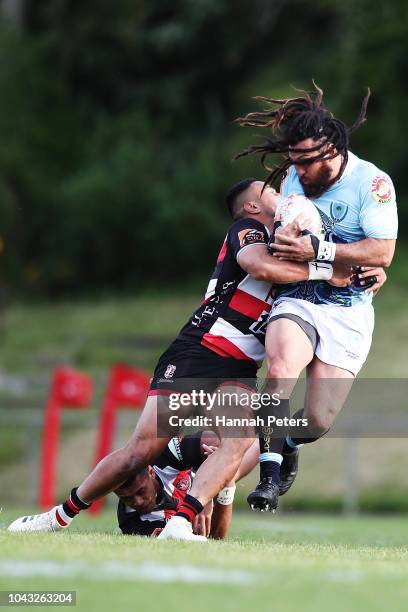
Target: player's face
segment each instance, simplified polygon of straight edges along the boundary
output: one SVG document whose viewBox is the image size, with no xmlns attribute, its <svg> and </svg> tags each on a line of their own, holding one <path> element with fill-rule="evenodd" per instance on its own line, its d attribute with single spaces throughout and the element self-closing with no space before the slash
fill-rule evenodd
<svg viewBox="0 0 408 612">
<path fill-rule="evenodd" d="M 255 181 L 252 186 L 254 191 L 255 197 L 260 203 L 263 209 L 263 212 L 265 212 L 271 216 L 274 216 L 276 208 L 278 203 L 279 197 L 279 193 L 273 188 L 269 186 L 264 187 L 264 183 L 261 181 Z"/>
<path fill-rule="evenodd" d="M 322 152 L 322 150 L 302 153 L 301 151 L 291 152 L 288 154 L 294 163 L 294 165 L 305 194 L 308 198 L 318 197 L 324 193 L 329 185 L 332 178 L 333 172 L 332 163 L 328 160 L 321 160 L 306 164 L 298 163 L 302 160 L 306 160 L 315 156 Z M 298 143 L 295 148 L 298 149 L 308 149 L 315 146 L 319 143 L 310 137 Z"/>
<path fill-rule="evenodd" d="M 115 492 L 121 500 L 128 506 L 142 514 L 146 514 L 152 511 L 156 505 L 157 495 L 156 479 L 155 478 L 154 472 L 150 467 L 147 474 L 137 475 L 130 483 L 115 490 Z"/>
</svg>

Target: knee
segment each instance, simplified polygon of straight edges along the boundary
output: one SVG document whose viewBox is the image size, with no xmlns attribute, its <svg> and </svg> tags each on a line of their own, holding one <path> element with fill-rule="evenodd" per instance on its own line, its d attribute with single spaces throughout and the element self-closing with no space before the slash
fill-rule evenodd
<svg viewBox="0 0 408 612">
<path fill-rule="evenodd" d="M 124 472 L 128 472 L 130 473 L 142 469 L 148 465 L 151 457 L 151 454 L 148 447 L 141 441 L 141 443 L 137 444 L 129 442 L 120 450 L 122 457 L 122 468 Z"/>
<path fill-rule="evenodd" d="M 332 424 L 332 419 L 330 414 L 313 414 L 313 413 L 307 416 L 308 422 L 308 430 L 314 434 L 312 435 L 320 436 L 324 435 L 330 428 Z"/>
<path fill-rule="evenodd" d="M 283 360 L 275 359 L 270 362 L 268 366 L 267 373 L 268 379 L 283 379 L 294 378 L 293 372 L 288 368 L 287 364 Z"/>
</svg>

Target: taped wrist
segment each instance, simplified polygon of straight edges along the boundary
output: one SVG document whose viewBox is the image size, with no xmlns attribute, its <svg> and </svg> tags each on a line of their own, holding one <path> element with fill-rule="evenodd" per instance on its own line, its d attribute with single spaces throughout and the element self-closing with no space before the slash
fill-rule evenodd
<svg viewBox="0 0 408 612">
<path fill-rule="evenodd" d="M 332 242 L 321 240 L 315 235 L 311 234 L 310 237 L 316 260 L 319 261 L 326 261 L 330 262 L 334 261 L 335 257 L 336 249 L 336 244 Z"/>
<path fill-rule="evenodd" d="M 332 264 L 324 262 L 320 262 L 316 261 L 317 262 L 309 262 L 309 280 L 324 280 L 326 281 L 331 279 L 333 275 L 333 268 Z"/>
<path fill-rule="evenodd" d="M 220 491 L 216 499 L 217 502 L 221 505 L 231 505 L 233 502 L 236 489 L 236 485 L 231 487 L 226 487 Z"/>
</svg>

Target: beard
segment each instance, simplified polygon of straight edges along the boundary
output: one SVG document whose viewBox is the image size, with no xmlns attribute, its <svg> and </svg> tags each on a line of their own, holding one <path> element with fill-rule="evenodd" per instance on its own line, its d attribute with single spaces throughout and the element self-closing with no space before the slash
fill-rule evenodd
<svg viewBox="0 0 408 612">
<path fill-rule="evenodd" d="M 303 188 L 305 196 L 309 198 L 317 198 L 321 196 L 330 187 L 333 182 L 332 173 L 331 167 L 327 163 L 323 163 L 323 164 L 317 173 L 315 178 L 313 180 L 305 182 L 302 178 L 299 177 L 299 180 Z"/>
</svg>

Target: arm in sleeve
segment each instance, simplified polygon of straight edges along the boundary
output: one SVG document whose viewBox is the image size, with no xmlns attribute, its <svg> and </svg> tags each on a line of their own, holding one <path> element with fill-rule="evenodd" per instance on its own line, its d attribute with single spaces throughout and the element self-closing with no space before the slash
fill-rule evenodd
<svg viewBox="0 0 408 612">
<path fill-rule="evenodd" d="M 241 219 L 232 226 L 229 231 L 228 236 L 235 257 L 240 267 L 248 273 L 256 280 L 279 283 L 289 283 L 307 280 L 309 277 L 309 269 L 307 264 L 287 262 L 282 262 L 272 257 L 268 251 L 267 245 L 269 238 L 269 233 L 265 226 L 259 222 L 253 219 Z"/>
<path fill-rule="evenodd" d="M 366 238 L 346 245 L 341 244 L 337 246 L 335 260 L 342 263 L 353 263 L 357 265 L 367 265 L 387 267 L 391 264 L 395 249 L 395 242 L 398 230 L 398 221 L 395 191 L 391 179 L 385 174 L 380 172 L 374 176 L 370 175 L 362 184 L 360 190 L 361 205 L 360 214 L 360 224 Z"/>
<path fill-rule="evenodd" d="M 234 258 L 238 261 L 238 257 L 250 247 L 256 244 L 267 245 L 269 238 L 269 233 L 266 227 L 258 221 L 254 219 L 245 218 L 237 221 L 231 226 L 228 232 L 227 239 L 231 247 Z"/>
<path fill-rule="evenodd" d="M 385 173 L 380 173 L 363 182 L 361 189 L 360 196 L 362 204 L 360 211 L 360 224 L 367 238 L 385 239 L 396 240 L 398 231 L 398 219 L 395 189 L 391 180 Z"/>
</svg>

